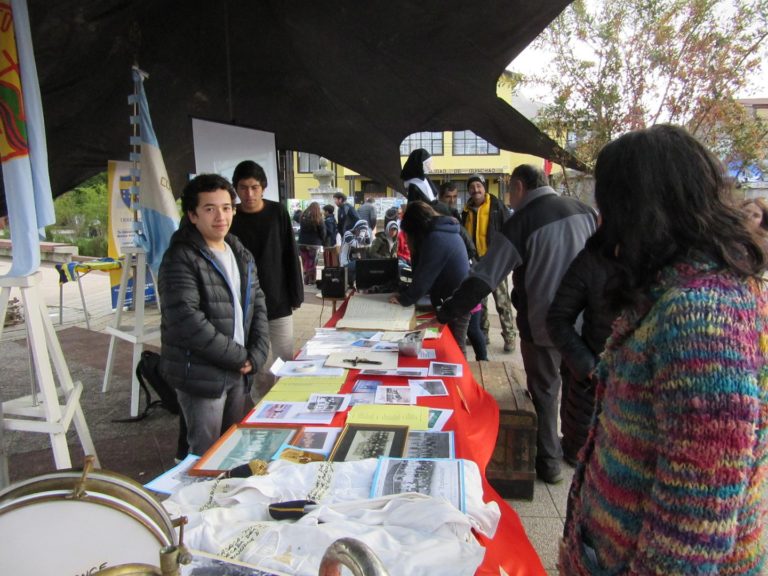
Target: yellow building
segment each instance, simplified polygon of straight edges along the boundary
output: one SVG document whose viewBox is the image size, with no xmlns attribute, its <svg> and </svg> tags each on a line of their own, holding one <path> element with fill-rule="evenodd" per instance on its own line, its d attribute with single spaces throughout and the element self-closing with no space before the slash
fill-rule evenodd
<svg viewBox="0 0 768 576">
<path fill-rule="evenodd" d="M 505 179 L 517 165 L 527 163 L 544 168 L 545 160 L 538 157 L 501 150 L 470 131 L 422 132 L 411 134 L 400 145 L 401 165 L 413 149 L 424 148 L 432 154 L 432 170 L 428 177 L 438 186 L 445 181 L 454 181 L 459 191 L 459 201 L 462 205 L 466 195 L 466 181 L 473 173 L 480 173 L 485 176 L 489 193 L 499 196 L 505 192 Z M 360 205 L 365 197 L 386 197 L 399 196 L 400 190 L 394 190 L 340 165 L 332 163 L 328 167 L 336 173 L 335 186 Z M 287 197 L 304 200 L 310 199 L 310 190 L 318 185 L 312 173 L 318 168 L 319 156 L 303 152 L 293 152 L 286 162 L 286 174 L 293 174 L 293 181 L 286 186 Z M 514 78 L 511 73 L 504 73 L 497 84 L 497 95 L 525 114 L 534 114 L 536 109 L 522 110 L 526 103 L 513 98 Z M 534 106 L 527 101 L 529 107 Z"/>
</svg>

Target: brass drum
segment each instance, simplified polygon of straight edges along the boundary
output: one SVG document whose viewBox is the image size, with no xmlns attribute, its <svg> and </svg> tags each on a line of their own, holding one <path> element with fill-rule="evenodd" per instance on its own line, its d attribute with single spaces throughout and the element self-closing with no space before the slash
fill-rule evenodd
<svg viewBox="0 0 768 576">
<path fill-rule="evenodd" d="M 70 576 L 90 575 L 101 569 L 119 564 L 140 562 L 157 565 L 160 547 L 176 545 L 176 534 L 170 518 L 158 502 L 139 484 L 124 476 L 104 470 L 95 470 L 85 474 L 79 471 L 60 471 L 21 481 L 0 492 L 0 574 L 19 576 L 65 575 Z"/>
</svg>

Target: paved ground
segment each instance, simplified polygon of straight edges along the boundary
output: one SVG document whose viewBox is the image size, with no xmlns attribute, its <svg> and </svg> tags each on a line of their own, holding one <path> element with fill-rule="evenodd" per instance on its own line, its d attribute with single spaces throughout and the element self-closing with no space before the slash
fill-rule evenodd
<svg viewBox="0 0 768 576">
<path fill-rule="evenodd" d="M 59 324 L 59 294 L 58 275 L 53 265 L 44 263 L 40 270 L 42 277 L 41 289 L 73 379 L 83 383 L 82 407 L 103 468 L 115 471 L 144 483 L 173 466 L 177 433 L 177 419 L 161 409 L 156 409 L 144 420 L 134 423 L 114 423 L 114 419 L 129 416 L 131 361 L 131 345 L 118 339 L 115 367 L 108 392 L 101 392 L 110 336 L 103 331 L 114 319 L 109 296 L 109 275 L 102 272 L 93 272 L 82 278 L 86 304 L 91 317 L 91 330 L 86 329 L 83 308 L 76 282 L 63 285 L 63 323 Z M 534 501 L 508 501 L 520 516 L 527 533 L 549 572 L 555 574 L 557 542 L 562 532 L 566 498 L 572 470 L 565 464 L 566 481 L 555 487 L 537 481 Z M 29 394 L 32 380 L 25 325 L 5 327 L 0 341 L 0 357 L 4 361 L 0 374 L 0 400 L 4 401 Z M 4 433 L 2 445 L 8 457 L 9 476 L 12 482 L 55 469 L 47 434 L 12 432 Z M 307 289 L 304 305 L 294 315 L 295 336 L 297 349 L 330 317 L 330 305 L 324 306 L 315 289 Z M 489 359 L 521 362 L 519 351 L 504 354 L 497 316 L 492 315 Z M 68 437 L 73 466 L 81 467 L 83 455 L 76 434 L 70 430 Z M 155 308 L 147 310 L 146 325 L 151 326 L 159 324 L 159 316 Z M 6 259 L 0 259 L 0 274 L 6 273 L 11 263 Z M 160 346 L 155 340 L 149 346 Z"/>
</svg>

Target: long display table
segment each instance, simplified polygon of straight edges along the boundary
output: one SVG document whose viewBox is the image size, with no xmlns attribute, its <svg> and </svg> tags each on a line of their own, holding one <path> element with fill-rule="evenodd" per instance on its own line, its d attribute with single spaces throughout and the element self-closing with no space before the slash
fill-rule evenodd
<svg viewBox="0 0 768 576">
<path fill-rule="evenodd" d="M 439 408 L 451 408 L 454 414 L 443 429 L 454 430 L 456 457 L 471 460 L 478 464 L 483 478 L 484 500 L 497 502 L 501 511 L 501 518 L 494 538 L 490 539 L 477 535 L 486 550 L 484 561 L 476 573 L 478 576 L 507 574 L 511 576 L 542 576 L 546 573 L 538 556 L 527 536 L 517 514 L 490 485 L 485 477 L 485 469 L 493 453 L 499 426 L 499 411 L 496 401 L 475 381 L 464 357 L 450 331 L 444 328 L 439 339 L 424 340 L 424 348 L 433 348 L 436 352 L 436 361 L 463 364 L 463 373 L 461 377 L 443 379 L 448 383 L 449 396 L 420 397 L 418 404 Z M 425 367 L 431 361 L 401 356 L 399 362 L 400 366 Z M 351 370 L 340 393 L 349 393 L 359 376 L 359 370 Z M 329 320 L 325 327 L 333 327 L 344 314 L 346 303 Z M 402 377 L 376 376 L 385 384 L 402 384 Z M 345 414 L 338 414 L 331 425 L 344 426 Z M 461 391 L 462 398 L 456 391 L 457 386 Z"/>
</svg>

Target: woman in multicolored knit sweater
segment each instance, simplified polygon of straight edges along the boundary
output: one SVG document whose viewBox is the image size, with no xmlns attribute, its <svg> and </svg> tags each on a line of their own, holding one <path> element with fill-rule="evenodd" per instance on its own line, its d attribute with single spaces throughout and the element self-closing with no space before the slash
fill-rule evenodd
<svg viewBox="0 0 768 576">
<path fill-rule="evenodd" d="M 730 203 L 722 168 L 716 159 L 684 130 L 670 126 L 658 126 L 622 136 L 602 149 L 596 164 L 596 199 L 604 220 L 605 238 L 603 253 L 614 261 L 620 274 L 607 296 L 623 308 L 597 369 L 597 405 L 592 427 L 571 487 L 565 531 L 558 560 L 561 575 L 759 575 L 768 569 L 762 534 L 767 518 L 765 497 L 768 474 L 768 292 L 759 276 L 765 259 L 757 238 L 745 228 L 742 215 Z"/>
</svg>

